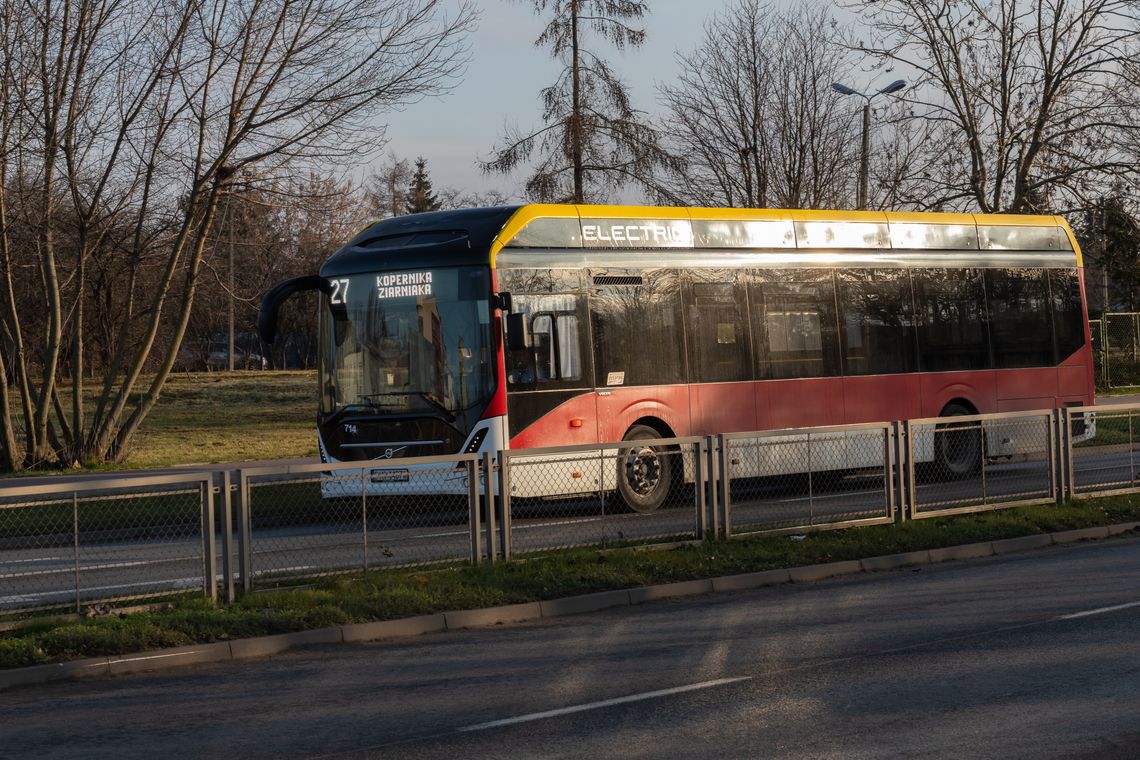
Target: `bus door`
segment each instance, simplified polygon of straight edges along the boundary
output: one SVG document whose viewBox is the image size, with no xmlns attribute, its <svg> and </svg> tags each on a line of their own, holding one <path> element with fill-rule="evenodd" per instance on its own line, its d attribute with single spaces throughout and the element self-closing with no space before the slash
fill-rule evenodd
<svg viewBox="0 0 1140 760">
<path fill-rule="evenodd" d="M 530 337 L 529 348 L 507 352 L 508 416 L 512 449 L 596 443 L 598 434 L 596 400 L 593 392 L 591 355 L 587 348 L 587 325 L 584 298 L 576 293 L 540 294 L 513 294 L 513 309 L 525 315 Z"/>
</svg>

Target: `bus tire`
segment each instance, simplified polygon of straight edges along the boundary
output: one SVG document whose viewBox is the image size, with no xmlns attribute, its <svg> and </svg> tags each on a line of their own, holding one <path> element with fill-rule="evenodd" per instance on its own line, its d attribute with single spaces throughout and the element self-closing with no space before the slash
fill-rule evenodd
<svg viewBox="0 0 1140 760">
<path fill-rule="evenodd" d="M 672 467 L 664 448 L 641 445 L 635 445 L 620 450 L 617 462 L 617 479 L 618 491 L 622 501 L 632 511 L 645 514 L 654 512 L 663 504 L 672 486 Z M 623 441 L 640 441 L 660 438 L 660 434 L 652 428 L 642 425 L 634 425 L 624 436 Z"/>
<path fill-rule="evenodd" d="M 936 464 L 938 473 L 942 478 L 957 479 L 968 477 L 979 471 L 982 462 L 983 452 L 982 433 L 977 423 L 942 423 L 936 429 Z M 944 408 L 940 416 L 951 417 L 975 414 L 972 410 L 960 404 L 951 403 Z M 967 428 L 958 431 L 954 428 Z"/>
</svg>

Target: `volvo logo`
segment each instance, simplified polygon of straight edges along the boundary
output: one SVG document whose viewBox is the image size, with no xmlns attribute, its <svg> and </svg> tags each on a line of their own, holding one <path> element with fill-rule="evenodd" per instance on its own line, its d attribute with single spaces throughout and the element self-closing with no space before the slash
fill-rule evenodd
<svg viewBox="0 0 1140 760">
<path fill-rule="evenodd" d="M 382 455 L 383 458 L 390 459 L 407 448 L 406 446 L 395 448 L 388 447 Z"/>
</svg>

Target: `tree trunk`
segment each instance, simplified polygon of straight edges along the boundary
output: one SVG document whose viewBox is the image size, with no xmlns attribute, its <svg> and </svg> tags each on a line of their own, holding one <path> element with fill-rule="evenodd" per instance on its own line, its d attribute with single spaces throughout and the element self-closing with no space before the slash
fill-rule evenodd
<svg viewBox="0 0 1140 760">
<path fill-rule="evenodd" d="M 574 183 L 572 203 L 584 204 L 584 177 L 582 152 L 582 111 L 580 99 L 580 60 L 578 30 L 578 16 L 579 10 L 577 0 L 571 0 L 570 6 L 572 34 L 572 102 L 570 134 Z"/>
</svg>

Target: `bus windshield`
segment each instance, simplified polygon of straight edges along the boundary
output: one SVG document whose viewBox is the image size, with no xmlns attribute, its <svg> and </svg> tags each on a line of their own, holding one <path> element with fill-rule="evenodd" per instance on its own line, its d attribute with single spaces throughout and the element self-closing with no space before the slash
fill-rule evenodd
<svg viewBox="0 0 1140 760">
<path fill-rule="evenodd" d="M 465 411 L 484 407 L 494 391 L 495 377 L 491 337 L 490 286 L 488 267 L 445 267 L 349 275 L 329 278 L 322 309 L 321 411 L 326 415 L 354 411 L 377 414 L 426 413 L 452 421 Z"/>
</svg>

